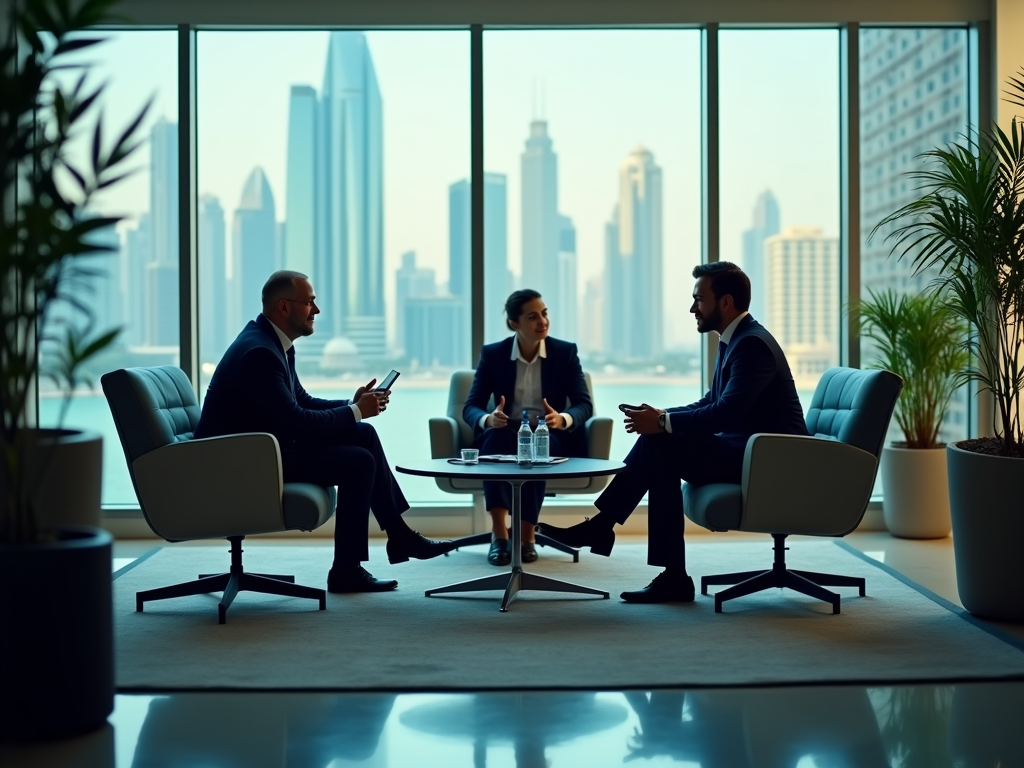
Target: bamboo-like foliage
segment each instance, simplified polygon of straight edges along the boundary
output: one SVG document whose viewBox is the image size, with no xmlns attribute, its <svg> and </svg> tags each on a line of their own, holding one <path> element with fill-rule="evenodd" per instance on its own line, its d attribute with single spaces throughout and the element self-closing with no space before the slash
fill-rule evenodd
<svg viewBox="0 0 1024 768">
<path fill-rule="evenodd" d="M 879 294 L 869 290 L 869 300 L 860 302 L 859 310 L 862 333 L 876 343 L 877 367 L 890 370 L 904 379 L 904 386 L 896 406 L 895 417 L 909 448 L 934 448 L 939 446 L 938 436 L 951 399 L 957 387 L 957 375 L 967 367 L 969 360 L 964 344 L 967 337 L 966 325 L 952 309 L 942 295 L 936 293 L 898 296 L 892 289 Z"/>
<path fill-rule="evenodd" d="M 89 259 L 113 250 L 99 243 L 98 234 L 120 221 L 120 217 L 91 217 L 85 212 L 97 193 L 118 183 L 132 172 L 125 165 L 141 142 L 136 136 L 149 105 L 113 141 L 105 140 L 99 99 L 105 87 L 88 83 L 89 64 L 75 63 L 76 55 L 104 41 L 89 29 L 117 19 L 109 13 L 116 0 L 12 0 L 7 13 L 9 37 L 0 44 L 0 322 L 0 450 L 0 542 L 34 541 L 41 535 L 31 505 L 35 489 L 29 487 L 24 458 L 30 397 L 40 375 L 51 376 L 69 395 L 82 378 L 79 365 L 114 341 L 118 330 L 95 330 L 92 313 L 80 297 L 99 273 Z M 38 351 L 44 341 L 59 348 L 56 367 L 41 372 Z M 90 145 L 85 162 L 72 162 L 69 146 L 80 137 Z M 77 76 L 71 88 L 61 84 L 54 74 L 61 71 Z M 46 324 L 54 308 L 62 304 L 69 308 L 59 321 Z"/>
<path fill-rule="evenodd" d="M 997 125 L 972 137 L 923 153 L 925 167 L 909 174 L 924 195 L 884 218 L 871 234 L 888 225 L 896 225 L 887 239 L 893 240 L 892 253 L 911 260 L 916 272 L 936 267 L 938 274 L 931 287 L 948 298 L 950 308 L 970 326 L 971 333 L 963 344 L 973 363 L 957 376 L 958 382 L 974 381 L 992 393 L 998 409 L 995 430 L 1001 441 L 1000 455 L 1024 457 L 1024 435 L 1021 409 L 1024 390 L 1024 122 L 1015 116 L 1006 133 Z M 1008 82 L 1011 103 L 1024 105 L 1024 80 L 1012 77 Z"/>
</svg>

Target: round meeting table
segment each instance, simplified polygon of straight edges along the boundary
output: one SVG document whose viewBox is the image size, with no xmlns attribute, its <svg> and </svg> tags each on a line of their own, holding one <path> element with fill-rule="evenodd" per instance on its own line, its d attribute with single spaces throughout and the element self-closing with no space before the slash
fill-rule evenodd
<svg viewBox="0 0 1024 768">
<path fill-rule="evenodd" d="M 505 589 L 500 609 L 503 613 L 520 590 L 534 590 L 599 595 L 607 600 L 608 592 L 529 572 L 523 571 L 521 555 L 521 492 L 523 484 L 531 481 L 594 477 L 617 474 L 625 469 L 625 463 L 609 460 L 572 457 L 558 463 L 538 463 L 522 466 L 514 462 L 495 462 L 482 460 L 476 464 L 465 464 L 459 459 L 434 459 L 426 461 L 406 463 L 396 467 L 397 472 L 426 477 L 506 481 L 512 486 L 512 553 L 511 572 L 491 575 L 426 590 L 425 596 L 444 593 L 485 591 Z"/>
</svg>

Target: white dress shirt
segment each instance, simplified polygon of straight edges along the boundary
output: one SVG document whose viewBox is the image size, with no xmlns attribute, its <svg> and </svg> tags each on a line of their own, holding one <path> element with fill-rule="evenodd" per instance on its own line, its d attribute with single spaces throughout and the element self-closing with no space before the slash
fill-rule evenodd
<svg viewBox="0 0 1024 768">
<path fill-rule="evenodd" d="M 270 323 L 276 332 L 281 343 L 283 351 L 287 354 L 288 349 L 293 346 L 293 342 L 272 320 Z M 362 415 L 356 403 L 353 403 L 348 406 L 352 409 L 356 422 L 361 421 Z"/>
<path fill-rule="evenodd" d="M 538 354 L 530 361 L 526 360 L 520 349 L 517 335 L 513 339 L 510 359 L 516 361 L 516 377 L 512 403 L 507 405 L 507 409 L 515 405 L 515 410 L 505 410 L 510 422 L 521 423 L 523 409 L 528 408 L 531 415 L 530 422 L 535 426 L 545 413 L 542 391 L 542 381 L 540 360 L 546 357 L 546 344 L 544 339 L 541 340 Z M 569 429 L 574 421 L 568 413 L 560 413 L 565 421 L 565 428 Z M 489 414 L 481 418 L 479 424 L 480 428 L 486 428 Z"/>
</svg>

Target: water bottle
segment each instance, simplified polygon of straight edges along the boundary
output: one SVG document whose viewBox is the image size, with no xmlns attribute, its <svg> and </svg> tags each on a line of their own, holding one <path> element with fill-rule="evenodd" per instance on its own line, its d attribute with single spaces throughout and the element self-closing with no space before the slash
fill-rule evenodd
<svg viewBox="0 0 1024 768">
<path fill-rule="evenodd" d="M 535 463 L 550 463 L 550 442 L 549 431 L 545 420 L 541 419 L 539 422 L 534 434 L 534 459 Z"/>
<path fill-rule="evenodd" d="M 528 466 L 532 465 L 534 457 L 534 451 L 533 434 L 530 428 L 528 414 L 528 409 L 523 409 L 522 422 L 518 432 L 518 447 L 516 464 L 520 466 Z"/>
</svg>

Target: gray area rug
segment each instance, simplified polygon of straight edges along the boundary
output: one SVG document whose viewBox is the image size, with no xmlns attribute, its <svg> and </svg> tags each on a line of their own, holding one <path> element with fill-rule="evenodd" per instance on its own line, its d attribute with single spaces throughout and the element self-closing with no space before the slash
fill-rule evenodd
<svg viewBox="0 0 1024 768">
<path fill-rule="evenodd" d="M 217 625 L 217 594 L 148 603 L 144 613 L 135 613 L 134 592 L 195 578 L 198 573 L 223 571 L 229 558 L 225 547 L 167 546 L 115 578 L 116 679 L 120 690 L 238 689 L 461 690 L 541 688 L 602 689 L 834 682 L 883 682 L 1024 677 L 1024 651 L 989 633 L 835 541 L 793 541 L 786 558 L 791 568 L 867 577 L 867 597 L 858 597 L 855 589 L 842 589 L 842 614 L 832 616 L 830 606 L 789 591 L 772 590 L 727 603 L 723 614 L 714 614 L 713 599 L 699 596 L 694 604 L 633 605 L 620 602 L 617 593 L 645 585 L 658 571 L 646 565 L 646 547 L 619 544 L 609 559 L 583 552 L 579 563 L 546 548 L 528 570 L 610 591 L 612 599 L 526 591 L 503 614 L 498 611 L 501 592 L 424 597 L 424 589 L 499 571 L 486 563 L 484 547 L 470 548 L 430 561 L 389 566 L 382 546 L 373 546 L 369 567 L 376 576 L 399 579 L 397 592 L 373 595 L 328 595 L 327 611 L 318 611 L 314 601 L 241 593 L 229 611 L 227 625 Z M 244 555 L 247 571 L 295 574 L 297 583 L 324 587 L 332 549 L 318 546 L 252 546 Z M 767 541 L 688 544 L 688 569 L 695 576 L 768 566 L 772 553 Z"/>
</svg>

